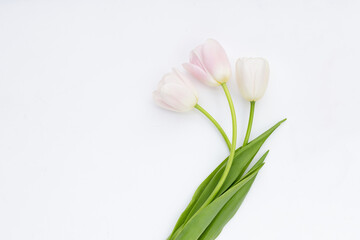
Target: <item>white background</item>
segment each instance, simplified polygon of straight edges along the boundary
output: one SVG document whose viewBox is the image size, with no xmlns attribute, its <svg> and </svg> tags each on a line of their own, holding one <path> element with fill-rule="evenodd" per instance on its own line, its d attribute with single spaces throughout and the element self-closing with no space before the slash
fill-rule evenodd
<svg viewBox="0 0 360 240">
<path fill-rule="evenodd" d="M 215 128 L 197 111 L 181 114 L 169 112 L 154 105 L 151 94 L 163 74 L 187 61 L 190 50 L 210 37 L 218 40 L 226 50 L 233 65 L 239 56 L 264 56 L 270 61 L 271 77 L 266 95 L 256 105 L 253 138 L 284 117 L 289 119 L 268 140 L 259 154 L 271 149 L 267 161 L 240 210 L 226 227 L 218 239 L 270 240 L 293 239 L 359 240 L 360 209 L 359 108 L 360 1 L 340 0 L 288 1 L 284 0 L 162 1 L 109 1 L 22 1 L 0 0 L 0 240 L 43 240 L 165 239 L 197 186 L 228 154 L 226 146 Z M 230 136 L 231 124 L 228 107 L 221 88 L 210 88 L 195 82 L 200 94 L 200 104 L 215 116 Z M 229 85 L 236 107 L 239 125 L 239 144 L 243 139 L 249 104 L 241 99 L 233 78 Z"/>
</svg>

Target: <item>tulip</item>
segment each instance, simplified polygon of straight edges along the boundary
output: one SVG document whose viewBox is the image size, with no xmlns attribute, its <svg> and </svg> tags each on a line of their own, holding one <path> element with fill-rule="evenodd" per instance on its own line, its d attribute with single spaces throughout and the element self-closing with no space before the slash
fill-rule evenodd
<svg viewBox="0 0 360 240">
<path fill-rule="evenodd" d="M 156 103 L 161 107 L 172 111 L 179 112 L 184 112 L 189 111 L 194 108 L 197 104 L 198 100 L 198 96 L 197 92 L 189 80 L 185 76 L 175 69 L 174 68 L 173 72 L 167 74 L 163 76 L 162 80 L 159 82 L 157 90 L 153 92 L 153 97 Z"/>
<path fill-rule="evenodd" d="M 221 85 L 224 91 L 228 101 L 232 118 L 232 129 L 233 131 L 229 157 L 223 172 L 216 186 L 198 211 L 209 204 L 213 201 L 224 183 L 229 173 L 234 158 L 236 145 L 237 129 L 236 116 L 232 99 L 226 83 L 230 79 L 231 73 L 231 67 L 227 56 L 221 45 L 216 41 L 212 39 L 207 39 L 205 43 L 195 48 L 191 53 L 189 63 L 184 63 L 183 67 L 197 79 L 210 86 L 217 86 Z"/>
<path fill-rule="evenodd" d="M 260 58 L 243 58 L 237 60 L 236 65 L 236 77 L 241 94 L 244 98 L 250 102 L 250 111 L 248 125 L 246 133 L 243 144 L 244 147 L 248 143 L 252 127 L 255 105 L 256 101 L 263 97 L 267 87 L 269 78 L 269 65 L 266 59 Z"/>
<path fill-rule="evenodd" d="M 251 102 L 256 101 L 263 97 L 267 87 L 269 78 L 269 65 L 266 59 L 260 58 L 243 58 L 237 60 L 236 65 L 236 77 L 239 89 L 242 96 L 247 100 Z"/>
<path fill-rule="evenodd" d="M 197 47 L 192 51 L 190 55 L 190 59 L 189 63 L 184 63 L 183 67 L 189 72 L 197 79 L 210 86 L 217 86 L 228 81 L 231 75 L 231 69 L 229 61 L 225 52 L 221 45 L 216 41 L 212 39 L 207 39 L 205 43 Z"/>
</svg>

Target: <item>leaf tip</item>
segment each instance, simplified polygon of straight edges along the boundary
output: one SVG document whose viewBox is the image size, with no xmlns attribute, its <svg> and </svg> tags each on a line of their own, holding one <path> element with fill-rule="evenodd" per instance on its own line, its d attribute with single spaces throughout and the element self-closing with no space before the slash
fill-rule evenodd
<svg viewBox="0 0 360 240">
<path fill-rule="evenodd" d="M 286 121 L 288 119 L 286 118 L 285 118 L 278 123 L 280 124 Z"/>
</svg>

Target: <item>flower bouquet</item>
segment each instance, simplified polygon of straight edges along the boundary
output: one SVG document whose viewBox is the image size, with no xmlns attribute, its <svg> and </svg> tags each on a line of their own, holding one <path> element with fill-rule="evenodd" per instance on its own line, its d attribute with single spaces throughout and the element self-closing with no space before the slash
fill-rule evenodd
<svg viewBox="0 0 360 240">
<path fill-rule="evenodd" d="M 235 110 L 227 84 L 231 76 L 231 67 L 225 51 L 217 41 L 210 39 L 203 44 L 195 48 L 191 53 L 189 63 L 182 64 L 184 68 L 196 79 L 211 87 L 222 86 L 229 105 L 232 121 L 232 137 L 231 142 L 218 122 L 203 108 L 198 103 L 199 98 L 196 90 L 187 76 L 174 68 L 173 73 L 166 74 L 160 82 L 157 89 L 153 94 L 155 102 L 160 106 L 166 109 L 178 112 L 190 111 L 195 108 L 207 117 L 219 131 L 224 139 L 229 149 L 229 156 L 199 185 L 187 207 L 180 216 L 167 240 L 209 240 L 216 239 L 226 224 L 236 213 L 250 189 L 257 175 L 264 164 L 268 151 L 252 164 L 254 158 L 265 141 L 285 119 L 279 122 L 249 143 L 254 114 L 255 104 L 264 94 L 269 80 L 269 64 L 264 58 L 241 58 L 236 61 L 236 78 L 241 95 L 250 103 L 250 111 L 248 125 L 242 146 L 237 147 L 237 124 Z"/>
</svg>

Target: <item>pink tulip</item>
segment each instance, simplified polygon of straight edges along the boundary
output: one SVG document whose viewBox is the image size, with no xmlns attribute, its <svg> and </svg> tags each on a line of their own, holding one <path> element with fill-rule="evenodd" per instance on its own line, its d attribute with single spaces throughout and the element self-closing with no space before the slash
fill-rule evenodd
<svg viewBox="0 0 360 240">
<path fill-rule="evenodd" d="M 166 74 L 158 84 L 158 89 L 153 92 L 153 97 L 156 103 L 161 107 L 172 111 L 181 112 L 189 111 L 195 107 L 198 101 L 198 96 L 197 92 L 189 80 L 185 76 L 175 69 L 174 68 L 173 72 Z"/>
<path fill-rule="evenodd" d="M 212 39 L 207 39 L 205 43 L 197 47 L 191 52 L 190 57 L 190 63 L 184 63 L 183 67 L 189 72 L 197 79 L 208 85 L 213 86 L 217 86 L 228 81 L 231 75 L 231 69 L 229 61 L 225 52 L 221 45 L 217 41 Z"/>
</svg>

